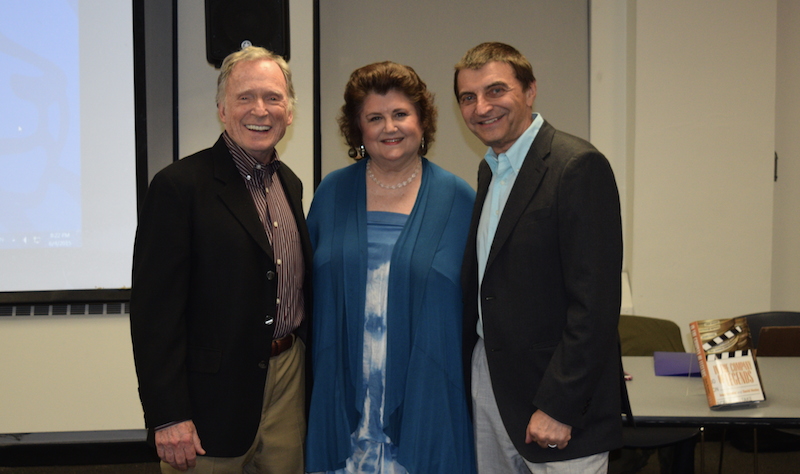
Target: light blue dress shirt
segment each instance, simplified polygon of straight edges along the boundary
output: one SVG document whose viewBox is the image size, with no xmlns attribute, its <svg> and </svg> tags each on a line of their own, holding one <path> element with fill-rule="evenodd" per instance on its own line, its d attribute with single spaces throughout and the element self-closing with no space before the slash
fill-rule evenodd
<svg viewBox="0 0 800 474">
<path fill-rule="evenodd" d="M 484 157 L 493 174 L 483 206 L 477 232 L 477 245 L 478 279 L 480 284 L 483 278 L 489 254 L 499 221 L 509 196 L 526 156 L 544 121 L 540 114 L 534 113 L 532 123 L 508 150 L 498 156 L 490 146 Z M 479 319 L 477 327 L 477 334 L 483 339 L 483 331 L 480 286 L 478 296 L 478 309 Z"/>
</svg>

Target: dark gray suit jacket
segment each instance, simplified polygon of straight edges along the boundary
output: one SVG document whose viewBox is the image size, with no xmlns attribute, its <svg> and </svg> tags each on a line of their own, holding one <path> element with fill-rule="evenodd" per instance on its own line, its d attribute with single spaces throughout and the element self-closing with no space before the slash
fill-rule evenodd
<svg viewBox="0 0 800 474">
<path fill-rule="evenodd" d="M 276 315 L 277 276 L 272 250 L 250 194 L 243 181 L 221 136 L 214 146 L 170 165 L 153 177 L 140 217 L 135 244 L 131 304 L 131 329 L 140 394 L 151 439 L 155 427 L 171 422 L 193 419 L 207 455 L 227 457 L 242 455 L 253 442 L 259 422 L 274 325 L 264 323 Z M 311 247 L 302 207 L 302 183 L 283 162 L 277 172 L 296 220 L 305 261 L 306 318 L 298 333 L 302 338 L 307 334 L 311 312 L 310 286 Z"/>
<path fill-rule="evenodd" d="M 622 445 L 620 382 L 622 378 L 617 329 L 621 296 L 622 241 L 619 196 L 612 171 L 606 158 L 588 142 L 558 131 L 545 122 L 530 148 L 505 207 L 492 244 L 480 292 L 486 350 L 493 389 L 503 422 L 518 451 L 532 463 L 572 459 L 618 448 Z M 478 293 L 476 243 L 476 231 L 492 174 L 484 160 L 479 167 L 478 190 L 462 274 L 465 313 L 464 334 L 464 362 L 468 380 L 471 352 L 477 340 L 475 329 L 478 318 Z M 557 420 L 572 427 L 572 439 L 564 450 L 542 449 L 536 443 L 525 445 L 525 433 L 530 417 L 538 408 Z"/>
</svg>

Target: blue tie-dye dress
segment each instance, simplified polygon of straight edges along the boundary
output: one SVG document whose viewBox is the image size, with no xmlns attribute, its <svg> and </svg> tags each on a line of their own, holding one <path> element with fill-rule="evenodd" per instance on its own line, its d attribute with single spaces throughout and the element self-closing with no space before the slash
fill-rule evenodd
<svg viewBox="0 0 800 474">
<path fill-rule="evenodd" d="M 396 461 L 396 448 L 383 430 L 384 396 L 386 371 L 387 325 L 387 302 L 390 264 L 393 248 L 407 220 L 408 215 L 388 212 L 370 211 L 367 216 L 368 262 L 363 353 L 363 377 L 364 405 L 358 427 L 351 437 L 352 455 L 347 459 L 345 468 L 333 472 L 337 474 L 353 473 L 406 474 L 407 470 Z"/>
</svg>

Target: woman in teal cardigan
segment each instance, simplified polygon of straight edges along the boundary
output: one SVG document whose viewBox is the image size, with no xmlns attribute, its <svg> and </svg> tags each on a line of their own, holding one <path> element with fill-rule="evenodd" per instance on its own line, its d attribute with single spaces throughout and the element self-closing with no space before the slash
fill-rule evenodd
<svg viewBox="0 0 800 474">
<path fill-rule="evenodd" d="M 347 85 L 339 125 L 357 163 L 329 174 L 316 191 L 308 219 L 314 254 L 314 326 L 312 344 L 314 375 L 306 450 L 308 472 L 443 473 L 474 473 L 473 439 L 461 364 L 462 306 L 460 284 L 460 271 L 475 192 L 464 181 L 422 157 L 434 139 L 436 114 L 432 96 L 412 68 L 385 61 L 354 70 Z"/>
</svg>

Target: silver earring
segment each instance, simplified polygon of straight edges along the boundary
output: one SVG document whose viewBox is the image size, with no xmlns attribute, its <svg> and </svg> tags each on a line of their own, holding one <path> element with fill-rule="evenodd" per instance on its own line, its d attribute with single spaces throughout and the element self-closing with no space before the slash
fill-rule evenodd
<svg viewBox="0 0 800 474">
<path fill-rule="evenodd" d="M 425 140 L 423 135 L 421 142 L 420 149 L 421 150 L 422 150 L 424 154 L 425 149 Z"/>
<path fill-rule="evenodd" d="M 366 158 L 367 157 L 367 153 L 365 148 L 363 144 L 361 144 L 359 149 L 360 155 L 362 158 Z"/>
</svg>

